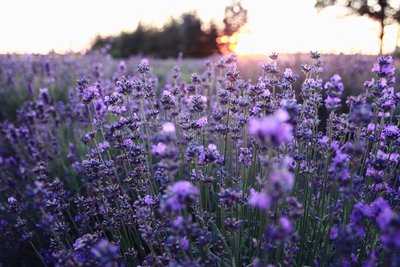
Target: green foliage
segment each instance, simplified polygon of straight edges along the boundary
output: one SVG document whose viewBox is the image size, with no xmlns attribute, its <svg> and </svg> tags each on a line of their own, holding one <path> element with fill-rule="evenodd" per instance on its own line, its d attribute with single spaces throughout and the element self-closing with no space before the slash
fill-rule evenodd
<svg viewBox="0 0 400 267">
<path fill-rule="evenodd" d="M 182 15 L 179 20 L 173 18 L 160 29 L 152 27 L 145 27 L 140 23 L 135 31 L 131 33 L 122 33 L 116 37 L 97 38 L 92 46 L 92 50 L 97 50 L 109 45 L 109 51 L 112 56 L 118 58 L 125 58 L 134 55 L 143 54 L 156 57 L 165 58 L 177 57 L 181 53 L 187 57 L 205 57 L 219 52 L 216 40 L 218 33 L 216 25 L 212 22 L 207 30 L 204 30 L 204 26 L 202 22 L 195 13 L 187 13 Z"/>
<path fill-rule="evenodd" d="M 198 58 L 204 57 L 223 52 L 231 52 L 229 43 L 218 43 L 217 38 L 223 35 L 227 36 L 231 36 L 238 32 L 247 22 L 247 11 L 241 4 L 241 0 L 233 0 L 231 5 L 226 7 L 223 21 L 220 30 L 215 22 L 209 22 L 206 28 L 205 25 L 195 13 L 185 13 L 179 19 L 171 18 L 161 29 L 154 27 L 145 27 L 140 22 L 135 31 L 130 33 L 124 32 L 115 37 L 97 37 L 92 45 L 91 50 L 107 49 L 114 58 L 126 58 L 133 55 L 143 55 L 164 58 L 176 58 L 181 52 L 185 57 Z"/>
</svg>

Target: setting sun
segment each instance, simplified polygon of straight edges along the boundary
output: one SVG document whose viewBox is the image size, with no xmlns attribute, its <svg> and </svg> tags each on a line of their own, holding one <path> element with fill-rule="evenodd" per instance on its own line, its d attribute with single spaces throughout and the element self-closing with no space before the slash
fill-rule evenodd
<svg viewBox="0 0 400 267">
<path fill-rule="evenodd" d="M 319 13 L 313 6 L 314 1 L 302 1 L 288 0 L 286 1 L 269 1 L 265 8 L 260 8 L 256 2 L 250 1 L 245 2 L 246 6 L 249 10 L 249 20 L 246 26 L 237 36 L 237 44 L 234 50 L 239 54 L 265 54 L 270 51 L 287 52 L 306 52 L 311 49 L 327 53 L 361 53 L 374 54 L 379 51 L 379 38 L 378 40 L 379 27 L 378 23 L 373 21 L 366 17 L 350 16 L 345 16 L 343 9 L 334 7 L 326 9 Z M 395 49 L 398 25 L 386 26 L 384 51 L 391 52 Z"/>
<path fill-rule="evenodd" d="M 136 267 L 177 267 L 348 266 L 400 266 L 400 48 L 396 44 L 400 36 L 400 0 L 50 0 L 3 0 L 0 15 L 0 267 L 26 266 L 61 267 Z"/>
<path fill-rule="evenodd" d="M 172 16 L 177 17 L 184 12 L 193 11 L 194 1 L 181 1 L 177 0 L 161 1 L 152 0 L 146 1 L 133 1 L 119 0 L 114 4 L 104 1 L 84 1 L 72 0 L 67 4 L 62 5 L 62 13 L 55 1 L 47 0 L 34 1 L 17 0 L 4 3 L 0 13 L 0 23 L 10 27 L 0 27 L 0 34 L 2 40 L 0 47 L 0 53 L 15 52 L 45 53 L 51 50 L 59 52 L 74 51 L 82 51 L 88 48 L 95 35 L 115 35 L 122 31 L 133 31 L 140 21 L 145 24 L 161 26 Z M 379 41 L 378 37 L 379 27 L 378 23 L 366 17 L 344 16 L 344 10 L 337 7 L 327 8 L 319 13 L 314 7 L 315 0 L 291 0 L 277 1 L 273 0 L 257 1 L 244 0 L 243 5 L 248 11 L 248 22 L 240 32 L 231 37 L 225 36 L 219 38 L 218 43 L 226 44 L 238 54 L 264 54 L 271 51 L 286 52 L 305 52 L 312 49 L 327 53 L 361 53 L 374 54 L 379 52 Z M 215 1 L 205 0 L 197 3 L 196 12 L 204 20 L 222 21 L 225 6 L 232 2 L 228 0 Z M 384 52 L 393 52 L 396 45 L 397 31 L 397 25 L 388 25 L 386 29 Z M 21 11 L 20 6 L 26 7 Z M 74 14 L 73 18 L 68 14 Z M 23 17 L 23 21 L 18 18 Z"/>
<path fill-rule="evenodd" d="M 235 33 L 231 36 L 224 35 L 222 36 L 217 38 L 217 42 L 222 51 L 222 52 L 226 54 L 231 52 L 238 53 L 237 49 L 240 36 L 240 33 Z"/>
</svg>

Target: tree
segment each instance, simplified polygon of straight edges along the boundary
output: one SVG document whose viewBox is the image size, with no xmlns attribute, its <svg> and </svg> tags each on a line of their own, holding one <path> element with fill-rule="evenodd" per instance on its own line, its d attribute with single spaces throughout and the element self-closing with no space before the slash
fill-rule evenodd
<svg viewBox="0 0 400 267">
<path fill-rule="evenodd" d="M 181 26 L 182 36 L 182 43 L 183 47 L 182 51 L 184 55 L 192 55 L 197 57 L 201 57 L 201 38 L 204 33 L 202 30 L 202 22 L 195 13 L 188 13 L 183 15 L 182 16 L 182 22 Z"/>
<path fill-rule="evenodd" d="M 150 41 L 150 53 L 158 57 L 165 58 L 173 57 L 177 57 L 178 51 L 182 51 L 182 44 L 181 40 L 182 38 L 181 33 L 180 24 L 175 18 L 171 18 L 162 28 L 161 31 L 157 31 L 152 37 Z"/>
<path fill-rule="evenodd" d="M 215 54 L 220 53 L 220 51 L 217 43 L 218 33 L 218 29 L 217 24 L 213 21 L 211 21 L 209 28 L 207 32 L 207 38 L 203 38 L 205 39 L 204 44 L 204 50 L 206 54 L 211 55 Z"/>
<path fill-rule="evenodd" d="M 178 19 L 172 18 L 161 28 L 157 28 L 149 26 L 145 26 L 140 22 L 135 31 L 130 33 L 123 32 L 117 36 L 113 37 L 96 37 L 92 46 L 92 50 L 97 50 L 110 45 L 109 53 L 114 57 L 119 58 L 125 58 L 134 55 L 143 54 L 163 58 L 177 57 L 181 51 L 187 57 L 206 57 L 219 52 L 216 41 L 218 34 L 217 26 L 212 22 L 208 28 L 204 27 L 202 22 L 196 13 L 185 13 Z"/>
<path fill-rule="evenodd" d="M 219 24 L 212 21 L 205 25 L 195 12 L 185 13 L 179 19 L 171 18 L 162 28 L 157 28 L 139 23 L 135 31 L 131 32 L 123 32 L 117 36 L 111 37 L 97 37 L 92 45 L 92 50 L 97 50 L 106 46 L 110 47 L 109 52 L 113 57 L 123 58 L 139 54 L 154 56 L 163 58 L 176 57 L 181 53 L 186 57 L 205 57 L 222 52 L 229 52 L 232 44 L 231 40 L 236 38 L 229 38 L 235 35 L 247 21 L 247 10 L 242 7 L 241 3 L 237 0 L 233 0 L 232 5 L 225 8 L 225 16 L 223 22 L 223 27 L 219 28 Z M 229 42 L 221 44 L 216 41 L 222 36 Z"/>
<path fill-rule="evenodd" d="M 350 13 L 348 14 L 356 14 L 362 16 L 366 16 L 374 20 L 379 22 L 380 26 L 380 31 L 379 35 L 380 43 L 380 55 L 383 51 L 383 40 L 385 32 L 385 26 L 391 24 L 395 22 L 400 22 L 400 7 L 398 3 L 394 0 L 317 0 L 315 6 L 316 8 L 320 10 L 332 5 L 342 6 L 346 7 Z"/>
<path fill-rule="evenodd" d="M 233 42 L 231 37 L 238 33 L 241 29 L 247 22 L 248 18 L 247 10 L 242 5 L 240 0 L 233 0 L 231 5 L 227 6 L 225 9 L 224 18 L 223 22 L 224 26 L 222 34 L 219 39 L 221 40 L 219 43 L 222 51 L 232 52 L 230 48 Z M 234 44 L 235 46 L 238 40 L 234 40 Z"/>
<path fill-rule="evenodd" d="M 224 24 L 224 34 L 230 36 L 235 33 L 239 31 L 247 22 L 247 10 L 241 5 L 241 1 L 237 0 L 233 0 L 233 1 L 231 5 L 226 7 L 225 9 L 225 13 L 223 22 Z"/>
</svg>

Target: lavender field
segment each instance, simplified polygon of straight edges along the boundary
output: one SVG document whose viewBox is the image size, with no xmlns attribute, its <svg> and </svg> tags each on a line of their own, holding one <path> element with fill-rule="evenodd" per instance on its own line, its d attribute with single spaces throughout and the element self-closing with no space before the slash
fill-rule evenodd
<svg viewBox="0 0 400 267">
<path fill-rule="evenodd" d="M 122 62 L 97 52 L 92 54 L 6 55 L 0 56 L 0 266 L 321 266 L 400 266 L 400 115 L 400 96 L 395 66 L 400 62 L 390 56 L 382 56 L 297 54 L 237 58 L 233 55 L 203 59 L 157 59 L 133 57 Z"/>
</svg>

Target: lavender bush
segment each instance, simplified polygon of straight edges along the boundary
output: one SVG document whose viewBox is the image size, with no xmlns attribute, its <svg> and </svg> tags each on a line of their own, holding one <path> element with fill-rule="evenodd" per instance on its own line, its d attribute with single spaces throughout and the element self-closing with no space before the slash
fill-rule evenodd
<svg viewBox="0 0 400 267">
<path fill-rule="evenodd" d="M 400 93 L 395 92 L 395 70 L 392 57 L 380 57 L 372 67 L 372 77 L 364 83 L 365 90 L 356 96 L 344 96 L 346 89 L 339 72 L 324 80 L 323 64 L 317 52 L 312 52 L 298 74 L 290 68 L 280 70 L 276 52 L 259 65 L 261 76 L 255 81 L 243 79 L 237 66 L 237 57 L 230 55 L 205 65 L 203 70 L 182 78 L 185 66 L 171 67 L 168 73 L 154 74 L 159 70 L 144 59 L 132 70 L 123 61 L 117 66 L 109 59 L 103 60 L 104 65 L 88 63 L 84 59 L 70 58 L 66 63 L 48 56 L 43 68 L 12 58 L 3 61 L 1 84 L 3 88 L 23 87 L 28 89 L 8 93 L 2 109 L 0 160 L 0 261 L 5 266 L 306 266 L 400 266 L 400 217 L 399 213 L 400 135 L 398 112 Z M 12 108 L 20 105 L 14 115 L 4 107 Z M 70 79 L 76 79 L 74 87 L 68 88 Z M 326 121 L 321 122 L 321 114 L 328 114 Z"/>
</svg>

